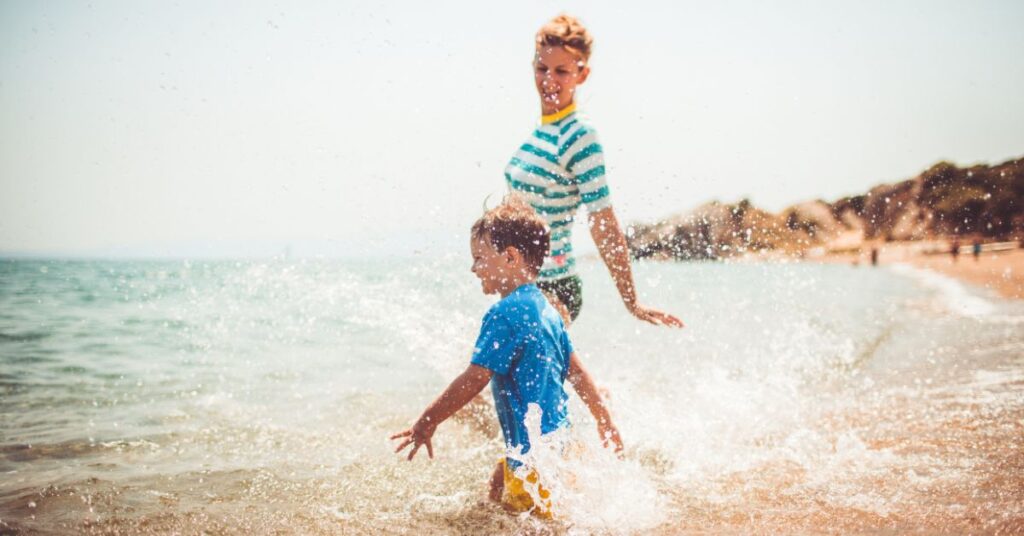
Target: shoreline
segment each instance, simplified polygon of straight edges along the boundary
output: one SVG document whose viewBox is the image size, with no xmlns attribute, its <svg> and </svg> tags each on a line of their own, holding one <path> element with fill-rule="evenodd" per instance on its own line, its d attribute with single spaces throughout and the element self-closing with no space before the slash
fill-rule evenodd
<svg viewBox="0 0 1024 536">
<path fill-rule="evenodd" d="M 987 289 L 1006 299 L 1024 300 L 1024 249 L 1019 248 L 999 251 L 983 251 L 977 258 L 969 253 L 961 253 L 956 259 L 948 252 L 949 248 L 942 242 L 894 242 L 878 245 L 878 266 L 903 263 L 949 276 L 966 283 Z M 870 247 L 865 247 L 864 252 L 850 253 L 827 253 L 819 257 L 807 258 L 807 262 L 846 263 L 871 268 Z"/>
</svg>

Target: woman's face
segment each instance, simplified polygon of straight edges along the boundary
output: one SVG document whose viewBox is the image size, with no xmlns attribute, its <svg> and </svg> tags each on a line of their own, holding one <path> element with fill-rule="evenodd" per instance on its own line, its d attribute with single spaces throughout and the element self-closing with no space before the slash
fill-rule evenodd
<svg viewBox="0 0 1024 536">
<path fill-rule="evenodd" d="M 558 112 L 573 102 L 577 86 L 585 81 L 589 73 L 589 67 L 584 64 L 581 59 L 561 46 L 539 48 L 536 53 L 533 66 L 536 86 L 541 102 L 543 114 L 548 115 Z"/>
</svg>

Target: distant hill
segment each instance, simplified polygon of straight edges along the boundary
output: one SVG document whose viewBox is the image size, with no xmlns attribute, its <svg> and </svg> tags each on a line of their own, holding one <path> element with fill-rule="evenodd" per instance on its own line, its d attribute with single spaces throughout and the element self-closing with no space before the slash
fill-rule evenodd
<svg viewBox="0 0 1024 536">
<path fill-rule="evenodd" d="M 863 195 L 842 198 L 831 203 L 821 200 L 799 203 L 775 214 L 756 208 L 746 199 L 734 204 L 710 202 L 691 211 L 651 224 L 633 224 L 627 240 L 635 258 L 713 259 L 751 252 L 774 251 L 797 254 L 812 248 L 847 250 L 858 248 L 868 240 L 918 240 L 952 236 L 1015 239 L 1024 238 L 1024 157 L 991 166 L 983 165 L 961 168 L 947 162 L 940 162 L 913 178 L 893 184 L 878 185 Z"/>
</svg>

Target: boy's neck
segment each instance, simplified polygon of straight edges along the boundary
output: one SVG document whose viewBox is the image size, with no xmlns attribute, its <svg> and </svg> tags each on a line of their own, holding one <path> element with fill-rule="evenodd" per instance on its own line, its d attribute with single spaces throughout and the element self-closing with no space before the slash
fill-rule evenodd
<svg viewBox="0 0 1024 536">
<path fill-rule="evenodd" d="M 504 287 L 498 291 L 502 299 L 507 297 L 521 287 L 530 284 L 535 283 L 536 280 L 536 276 L 532 276 L 528 277 L 520 278 L 509 280 L 507 285 L 503 286 Z"/>
</svg>

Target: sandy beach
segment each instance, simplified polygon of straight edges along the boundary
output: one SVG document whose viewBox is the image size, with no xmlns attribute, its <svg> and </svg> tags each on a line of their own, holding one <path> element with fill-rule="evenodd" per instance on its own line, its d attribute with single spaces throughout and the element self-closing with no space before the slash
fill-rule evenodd
<svg viewBox="0 0 1024 536">
<path fill-rule="evenodd" d="M 955 259 L 948 253 L 937 253 L 949 249 L 948 245 L 941 241 L 924 241 L 920 242 L 895 242 L 878 245 L 878 261 L 880 265 L 899 263 L 906 263 L 917 267 L 935 271 L 990 290 L 1004 297 L 1014 299 L 1024 299 L 1024 249 L 1019 248 L 1000 251 L 984 251 L 976 258 L 968 253 L 962 253 Z M 813 259 L 824 262 L 857 264 L 864 266 L 870 265 L 870 248 L 865 246 L 863 253 L 854 254 L 850 253 L 828 254 Z"/>
<path fill-rule="evenodd" d="M 990 289 L 1005 297 L 1024 300 L 1024 250 L 1018 249 L 1009 251 L 983 254 L 976 259 L 970 256 L 961 255 L 955 262 L 950 255 L 920 255 L 907 259 L 916 266 L 932 270 Z"/>
</svg>

